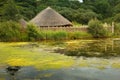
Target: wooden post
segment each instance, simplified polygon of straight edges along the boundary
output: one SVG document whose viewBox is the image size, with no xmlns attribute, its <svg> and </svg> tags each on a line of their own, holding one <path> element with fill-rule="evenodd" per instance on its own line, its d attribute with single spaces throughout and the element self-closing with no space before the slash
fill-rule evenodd
<svg viewBox="0 0 120 80">
<path fill-rule="evenodd" d="M 105 44 L 105 53 L 107 50 L 107 44 Z"/>
<path fill-rule="evenodd" d="M 114 40 L 112 40 L 112 52 L 114 49 Z"/>
<path fill-rule="evenodd" d="M 112 22 L 112 27 L 111 25 L 112 33 L 114 33 L 114 22 Z"/>
</svg>

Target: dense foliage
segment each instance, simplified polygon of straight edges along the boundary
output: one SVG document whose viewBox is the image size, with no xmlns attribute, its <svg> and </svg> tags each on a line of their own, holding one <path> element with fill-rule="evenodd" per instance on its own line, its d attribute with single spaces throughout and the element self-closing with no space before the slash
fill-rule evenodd
<svg viewBox="0 0 120 80">
<path fill-rule="evenodd" d="M 34 41 L 36 38 L 36 41 L 39 37 L 39 30 L 38 32 L 39 28 L 38 30 L 37 27 L 31 24 L 32 25 L 28 24 L 26 31 L 28 36 L 28 40 L 30 41 Z"/>
<path fill-rule="evenodd" d="M 0 23 L 0 41 L 19 41 L 21 36 L 21 29 L 19 24 L 15 22 L 11 21 L 6 21 L 8 22 L 4 22 Z"/>
<path fill-rule="evenodd" d="M 91 35 L 86 32 L 76 32 L 54 31 L 43 31 L 38 29 L 33 25 L 28 25 L 26 29 L 22 29 L 22 27 L 16 22 L 18 21 L 22 18 L 28 21 L 30 20 L 38 13 L 49 6 L 56 10 L 57 11 L 65 17 L 71 21 L 75 23 L 82 24 L 88 24 L 89 26 L 89 31 L 92 35 L 92 36 L 96 38 L 101 37 L 106 37 L 109 35 L 108 33 L 103 27 L 101 23 L 102 22 L 106 22 L 110 24 L 112 23 L 110 22 L 114 22 L 116 23 L 115 27 L 115 31 L 114 35 L 119 36 L 120 32 L 120 28 L 119 24 L 120 20 L 120 9 L 119 11 L 120 5 L 120 0 L 83 0 L 83 2 L 82 3 L 77 0 L 47 0 L 49 1 L 43 0 L 0 0 L 0 40 L 3 41 L 26 41 L 45 40 L 60 40 L 75 39 L 79 39 L 84 37 L 85 38 L 91 37 Z M 93 19 L 97 19 L 100 21 L 95 20 Z"/>
<path fill-rule="evenodd" d="M 114 34 L 117 38 L 118 37 L 120 36 L 120 23 L 116 23 L 114 28 L 115 32 Z"/>
<path fill-rule="evenodd" d="M 58 40 L 58 41 L 61 40 L 69 40 L 73 39 L 74 41 L 74 39 L 89 38 L 92 36 L 86 32 L 70 32 L 58 30 L 59 31 L 46 30 L 48 31 L 42 30 L 39 29 L 41 28 L 37 28 L 39 27 L 32 25 L 34 24 L 28 24 L 26 27 L 26 28 L 19 26 L 21 25 L 16 22 L 10 21 L 6 21 L 8 22 L 1 22 L 0 25 L 0 41 L 36 41 L 51 40 L 55 40 L 53 41 Z"/>
<path fill-rule="evenodd" d="M 89 20 L 88 26 L 89 24 L 88 32 L 92 34 L 94 38 L 98 38 L 107 37 L 108 36 L 107 33 L 108 33 L 106 29 L 105 29 L 100 21 L 96 20 L 91 20 L 90 22 Z"/>
<path fill-rule="evenodd" d="M 120 9 L 119 11 L 120 5 L 120 0 L 83 0 L 83 3 L 81 3 L 77 0 L 47 0 L 49 1 L 43 0 L 0 0 L 0 21 L 15 20 L 19 20 L 17 19 L 23 18 L 27 20 L 29 20 L 34 17 L 37 13 L 49 6 L 56 10 L 71 21 L 75 21 L 82 24 L 87 24 L 89 20 L 94 19 L 92 18 L 97 18 L 102 21 L 112 22 L 113 21 L 118 22 L 120 21 L 119 16 L 120 18 Z"/>
</svg>

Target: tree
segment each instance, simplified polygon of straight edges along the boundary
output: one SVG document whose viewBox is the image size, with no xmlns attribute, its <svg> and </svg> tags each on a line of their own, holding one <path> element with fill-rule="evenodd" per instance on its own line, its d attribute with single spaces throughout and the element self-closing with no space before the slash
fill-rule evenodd
<svg viewBox="0 0 120 80">
<path fill-rule="evenodd" d="M 77 0 L 47 0 L 49 1 L 43 0 L 0 0 L 0 21 L 5 20 L 3 21 L 8 20 L 18 20 L 19 18 L 23 18 L 27 20 L 29 20 L 31 19 L 38 13 L 42 10 L 48 7 L 49 6 L 61 13 L 61 14 L 67 18 L 71 21 L 75 21 L 80 23 L 85 24 L 91 19 L 94 17 L 97 17 L 99 20 L 104 21 L 106 20 L 104 19 L 107 19 L 111 17 L 113 17 L 117 14 L 120 13 L 120 9 L 119 11 L 120 5 L 120 0 L 83 0 L 83 3 L 81 3 Z"/>
<path fill-rule="evenodd" d="M 17 6 L 15 2 L 13 1 L 15 0 L 9 0 L 3 5 L 3 9 L 2 12 L 3 10 L 2 17 L 4 17 L 5 20 L 12 20 L 17 21 L 19 18 L 19 9 L 18 11 Z"/>
<path fill-rule="evenodd" d="M 113 18 L 113 21 L 118 22 L 120 22 L 120 13 L 116 14 Z"/>
<path fill-rule="evenodd" d="M 88 22 L 92 19 L 99 17 L 98 16 L 96 13 L 91 10 L 80 9 L 76 11 L 78 11 L 78 12 L 75 17 L 75 20 L 80 23 L 87 24 L 88 24 Z"/>
<path fill-rule="evenodd" d="M 102 15 L 103 19 L 108 17 L 111 16 L 111 12 L 112 12 L 110 8 L 111 8 L 109 3 L 108 0 L 96 0 L 96 3 L 94 4 L 95 6 L 95 10 L 93 10 L 97 13 Z"/>
<path fill-rule="evenodd" d="M 37 0 L 15 0 L 17 5 L 17 10 L 18 8 L 19 12 L 22 16 L 24 18 L 27 20 L 29 20 L 34 17 L 37 13 L 36 11 L 37 11 L 36 7 L 37 9 Z"/>
</svg>

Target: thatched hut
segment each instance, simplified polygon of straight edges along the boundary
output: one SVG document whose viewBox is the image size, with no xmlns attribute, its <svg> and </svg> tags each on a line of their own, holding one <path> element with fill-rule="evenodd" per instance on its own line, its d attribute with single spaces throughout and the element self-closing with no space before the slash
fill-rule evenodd
<svg viewBox="0 0 120 80">
<path fill-rule="evenodd" d="M 23 18 L 19 20 L 20 25 L 24 28 L 26 28 L 27 24 L 27 20 L 26 22 Z"/>
<path fill-rule="evenodd" d="M 67 27 L 65 26 L 69 27 L 72 26 L 72 23 L 61 15 L 57 12 L 51 8 L 49 7 L 40 12 L 37 16 L 33 18 L 30 22 L 38 26 L 43 27 Z"/>
</svg>

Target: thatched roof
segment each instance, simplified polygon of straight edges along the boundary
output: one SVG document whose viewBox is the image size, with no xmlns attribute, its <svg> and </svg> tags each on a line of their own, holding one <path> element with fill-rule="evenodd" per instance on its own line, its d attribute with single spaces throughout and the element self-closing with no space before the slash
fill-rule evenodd
<svg viewBox="0 0 120 80">
<path fill-rule="evenodd" d="M 30 22 L 37 25 L 38 26 L 44 27 L 48 27 L 61 26 L 72 26 L 72 23 L 61 15 L 51 8 L 49 7 L 39 13 L 36 17 L 33 18 Z"/>
<path fill-rule="evenodd" d="M 26 22 L 23 18 L 19 20 L 20 25 L 24 28 L 26 28 L 27 24 L 27 20 Z"/>
</svg>

